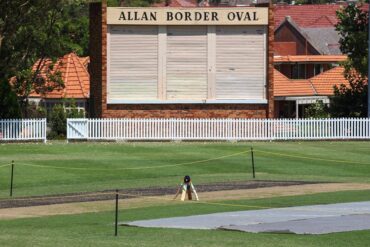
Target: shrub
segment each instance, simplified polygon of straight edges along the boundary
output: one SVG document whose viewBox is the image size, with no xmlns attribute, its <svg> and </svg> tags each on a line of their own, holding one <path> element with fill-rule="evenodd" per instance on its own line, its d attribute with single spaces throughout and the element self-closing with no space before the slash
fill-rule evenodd
<svg viewBox="0 0 370 247">
<path fill-rule="evenodd" d="M 324 104 L 322 100 L 319 100 L 315 102 L 317 103 L 312 104 L 305 109 L 305 117 L 310 118 L 328 118 L 329 116 L 328 111 L 328 107 Z"/>
<path fill-rule="evenodd" d="M 58 104 L 54 106 L 51 115 L 50 122 L 51 126 L 51 130 L 48 136 L 49 139 L 64 139 L 66 136 L 66 130 L 67 126 L 66 124 L 67 118 L 83 118 L 84 116 L 84 111 L 78 109 L 74 100 L 69 100 L 71 101 L 65 101 L 64 104 Z M 69 107 L 65 107 L 67 104 Z"/>
<path fill-rule="evenodd" d="M 53 139 L 58 138 L 65 138 L 66 134 L 66 113 L 63 105 L 59 104 L 58 104 L 53 107 L 53 109 L 51 115 L 50 123 L 51 125 L 51 131 L 49 134 L 49 138 Z"/>
</svg>

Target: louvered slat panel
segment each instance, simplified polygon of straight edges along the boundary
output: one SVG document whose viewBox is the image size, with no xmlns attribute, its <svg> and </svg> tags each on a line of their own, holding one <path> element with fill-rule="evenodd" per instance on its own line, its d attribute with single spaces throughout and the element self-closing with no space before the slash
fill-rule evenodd
<svg viewBox="0 0 370 247">
<path fill-rule="evenodd" d="M 168 100 L 185 99 L 207 99 L 207 26 L 167 26 L 167 57 L 166 76 L 167 80 L 166 87 L 166 95 Z"/>
<path fill-rule="evenodd" d="M 265 55 L 265 27 L 241 26 L 216 26 L 216 99 L 264 99 L 265 71 Z"/>
<path fill-rule="evenodd" d="M 108 68 L 109 72 L 108 85 L 108 99 L 113 100 L 140 100 L 157 99 L 158 75 L 158 26 L 111 26 L 109 37 L 109 52 Z"/>
</svg>

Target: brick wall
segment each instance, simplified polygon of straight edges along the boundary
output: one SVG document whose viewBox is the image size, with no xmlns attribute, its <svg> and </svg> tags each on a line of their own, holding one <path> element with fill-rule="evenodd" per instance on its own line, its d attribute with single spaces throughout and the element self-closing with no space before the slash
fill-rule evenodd
<svg viewBox="0 0 370 247">
<path fill-rule="evenodd" d="M 149 105 L 151 104 L 139 105 L 108 105 L 107 111 L 103 113 L 103 117 L 107 117 L 146 118 L 266 118 L 266 105 L 235 104 L 157 104 Z"/>
<path fill-rule="evenodd" d="M 90 62 L 89 68 L 90 78 L 90 90 L 89 109 L 91 117 L 101 117 L 102 113 L 102 55 L 102 7 L 101 3 L 91 3 L 89 6 L 89 12 L 90 22 L 89 26 L 90 38 L 89 46 Z"/>
<path fill-rule="evenodd" d="M 101 3 L 95 3 L 90 5 L 90 44 L 91 66 L 91 90 L 90 95 L 91 117 L 116 118 L 267 118 L 272 118 L 274 114 L 273 85 L 273 56 L 274 22 L 272 4 L 263 6 L 264 7 L 270 7 L 269 12 L 269 22 L 268 33 L 269 39 L 268 52 L 268 84 L 266 89 L 268 104 L 133 104 L 113 104 L 107 105 L 107 99 L 106 95 L 107 89 L 107 53 L 106 0 Z"/>
<path fill-rule="evenodd" d="M 288 55 L 296 55 L 297 47 L 297 43 L 295 42 L 280 42 L 274 41 L 274 51 L 275 55 L 285 56 Z"/>
</svg>

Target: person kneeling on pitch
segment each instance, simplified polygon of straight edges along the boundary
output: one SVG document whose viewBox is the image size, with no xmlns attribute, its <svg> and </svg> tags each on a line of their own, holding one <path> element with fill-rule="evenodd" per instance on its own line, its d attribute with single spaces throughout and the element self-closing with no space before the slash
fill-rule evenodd
<svg viewBox="0 0 370 247">
<path fill-rule="evenodd" d="M 190 176 L 186 175 L 183 182 L 178 189 L 174 198 L 175 200 L 181 191 L 182 191 L 181 197 L 181 201 L 184 201 L 187 193 L 188 196 L 188 199 L 191 200 L 192 200 L 192 194 L 193 192 L 197 201 L 199 200 L 198 196 L 193 184 L 192 184 Z"/>
</svg>

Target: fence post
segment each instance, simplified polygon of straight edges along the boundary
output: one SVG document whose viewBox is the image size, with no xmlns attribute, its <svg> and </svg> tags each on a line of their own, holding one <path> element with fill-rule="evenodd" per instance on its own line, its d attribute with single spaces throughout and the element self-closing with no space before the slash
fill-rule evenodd
<svg viewBox="0 0 370 247">
<path fill-rule="evenodd" d="M 116 190 L 115 201 L 115 236 L 119 235 L 118 234 L 118 202 L 119 198 L 118 189 Z"/>
<path fill-rule="evenodd" d="M 10 189 L 10 197 L 12 197 L 13 193 L 13 185 L 14 169 L 14 160 L 12 160 L 11 169 L 11 174 Z"/>
<path fill-rule="evenodd" d="M 48 142 L 47 141 L 47 119 L 45 118 L 44 117 L 43 126 L 44 124 L 43 129 L 44 139 L 44 143 Z"/>
<path fill-rule="evenodd" d="M 255 177 L 255 171 L 254 160 L 254 156 L 253 147 L 251 147 L 251 154 L 252 166 L 253 180 Z"/>
</svg>

